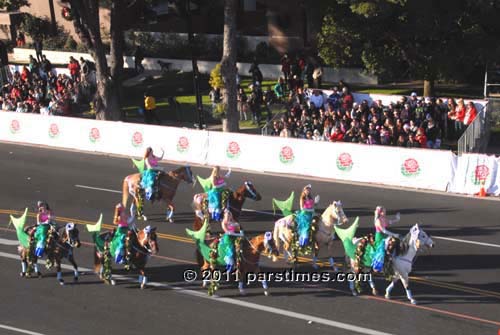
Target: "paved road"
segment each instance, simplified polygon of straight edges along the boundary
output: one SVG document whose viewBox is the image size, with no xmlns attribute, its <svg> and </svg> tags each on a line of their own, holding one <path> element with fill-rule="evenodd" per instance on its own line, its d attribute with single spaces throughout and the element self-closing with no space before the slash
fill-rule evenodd
<svg viewBox="0 0 500 335">
<path fill-rule="evenodd" d="M 120 201 L 121 178 L 134 171 L 129 159 L 77 153 L 1 143 L 0 148 L 0 261 L 1 265 L 0 334 L 18 334 L 22 330 L 47 334 L 127 334 L 167 332 L 175 334 L 222 333 L 254 334 L 258 332 L 309 334 L 497 334 L 500 327 L 500 229 L 498 217 L 500 202 L 310 180 L 236 172 L 229 179 L 230 185 L 237 186 L 250 179 L 264 198 L 259 202 L 247 201 L 241 222 L 246 232 L 252 235 L 273 229 L 271 197 L 286 198 L 291 190 L 298 192 L 307 182 L 312 184 L 314 192 L 321 195 L 321 209 L 333 200 L 341 199 L 347 215 L 351 218 L 359 215 L 361 222 L 359 235 L 372 230 L 373 210 L 376 205 L 385 205 L 390 215 L 401 212 L 402 219 L 392 230 L 404 234 L 416 222 L 420 222 L 425 231 L 432 235 L 437 247 L 417 257 L 411 287 L 419 306 L 412 306 L 407 302 L 402 287 L 398 284 L 390 301 L 367 294 L 357 298 L 350 296 L 345 283 L 271 283 L 271 296 L 265 297 L 257 285 L 250 286 L 245 297 L 239 297 L 236 287 L 224 285 L 219 292 L 219 298 L 207 298 L 199 282 L 185 283 L 182 276 L 184 269 L 194 269 L 194 245 L 186 238 L 184 230 L 191 225 L 193 217 L 190 201 L 195 190 L 185 184 L 180 187 L 176 199 L 176 223 L 163 223 L 164 208 L 146 206 L 150 224 L 157 226 L 161 234 L 159 256 L 151 259 L 149 272 L 152 286 L 142 292 L 130 277 L 121 277 L 116 287 L 104 286 L 90 270 L 77 284 L 71 284 L 71 271 L 64 270 L 69 284 L 62 287 L 57 284 L 54 272 L 48 271 L 42 279 L 20 279 L 18 275 L 20 268 L 16 255 L 15 235 L 8 223 L 8 213 L 30 207 L 31 212 L 37 200 L 46 199 L 59 217 L 92 222 L 103 212 L 105 223 L 110 223 L 114 205 Z M 84 246 L 75 253 L 80 266 L 89 270 L 92 266 L 92 250 L 89 236 L 80 225 Z M 286 265 L 282 261 L 272 264 L 265 260 L 265 267 L 270 270 L 283 270 Z M 336 261 L 341 262 L 343 255 L 341 244 L 336 241 L 335 250 Z M 194 173 L 206 176 L 210 171 L 205 168 L 193 168 Z M 298 270 L 313 271 L 309 263 L 303 263 Z M 381 292 L 387 283 L 377 278 L 377 286 Z M 129 275 L 119 270 L 119 275 Z"/>
</svg>

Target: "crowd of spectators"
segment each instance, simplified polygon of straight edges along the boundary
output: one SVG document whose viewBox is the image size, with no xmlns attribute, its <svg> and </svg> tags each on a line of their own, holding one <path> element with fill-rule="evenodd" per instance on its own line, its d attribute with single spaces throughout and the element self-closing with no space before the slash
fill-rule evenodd
<svg viewBox="0 0 500 335">
<path fill-rule="evenodd" d="M 472 122 L 478 113 L 473 102 L 465 103 L 463 99 L 442 99 L 418 97 L 414 91 L 410 97 L 402 96 L 399 100 L 386 105 L 380 100 L 376 100 L 370 103 L 366 100 L 356 103 L 348 85 L 340 81 L 339 87 L 333 87 L 326 95 L 320 89 L 304 90 L 303 85 L 285 87 L 282 77 L 275 86 L 274 91 L 276 96 L 283 91 L 288 91 L 287 100 L 289 107 L 280 120 L 275 120 L 272 125 L 271 135 L 276 136 L 301 138 L 319 141 L 344 142 L 377 145 L 388 145 L 412 148 L 440 148 L 443 138 L 457 139 L 462 133 L 466 126 Z"/>
<path fill-rule="evenodd" d="M 45 115 L 71 115 L 79 112 L 79 104 L 88 101 L 92 94 L 95 84 L 94 66 L 92 62 L 81 58 L 79 62 L 71 56 L 69 60 L 68 69 L 69 75 L 61 73 L 57 74 L 52 64 L 45 55 L 41 55 L 40 61 L 30 56 L 28 65 L 23 66 L 21 71 L 15 71 L 9 79 L 9 82 L 3 85 L 0 99 L 2 110 L 26 113 L 37 113 Z"/>
</svg>

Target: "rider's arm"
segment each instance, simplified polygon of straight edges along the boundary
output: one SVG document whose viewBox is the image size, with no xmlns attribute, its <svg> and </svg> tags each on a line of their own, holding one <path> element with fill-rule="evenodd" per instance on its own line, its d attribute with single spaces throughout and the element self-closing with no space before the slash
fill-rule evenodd
<svg viewBox="0 0 500 335">
<path fill-rule="evenodd" d="M 376 224 L 375 222 L 376 227 L 378 227 L 381 231 L 383 233 L 389 236 L 396 237 L 399 235 L 394 233 L 393 233 L 389 231 L 380 224 L 380 220 L 377 219 Z"/>
<path fill-rule="evenodd" d="M 300 199 L 300 210 L 303 210 L 304 208 L 304 200 L 305 198 L 301 196 Z"/>
<path fill-rule="evenodd" d="M 225 178 L 229 178 L 231 174 L 232 170 L 231 172 L 231 168 L 229 168 L 224 177 Z"/>
<path fill-rule="evenodd" d="M 162 147 L 162 153 L 160 157 L 156 157 L 160 162 L 162 160 L 164 156 L 164 151 Z"/>
<path fill-rule="evenodd" d="M 400 221 L 400 213 L 398 212 L 395 217 L 396 218 L 392 220 L 388 220 L 390 225 L 393 225 L 391 224 L 396 223 Z"/>
</svg>

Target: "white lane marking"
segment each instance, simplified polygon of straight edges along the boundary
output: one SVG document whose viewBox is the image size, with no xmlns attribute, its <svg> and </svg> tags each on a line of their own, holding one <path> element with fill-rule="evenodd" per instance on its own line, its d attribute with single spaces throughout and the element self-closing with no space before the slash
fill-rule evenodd
<svg viewBox="0 0 500 335">
<path fill-rule="evenodd" d="M 442 237 L 433 235 L 432 237 L 438 239 L 446 240 L 454 242 L 458 242 L 477 245 L 492 247 L 500 248 L 500 245 L 481 242 L 450 238 Z M 82 185 L 75 185 L 75 187 L 79 188 L 90 189 L 94 190 L 110 192 L 115 193 L 121 193 L 121 191 L 114 190 L 110 189 L 100 188 Z M 260 214 L 268 215 L 273 216 L 277 216 L 281 217 L 283 215 L 275 215 L 274 213 L 270 212 L 243 208 L 242 211 L 259 213 Z"/>
<path fill-rule="evenodd" d="M 13 246 L 14 245 L 19 245 L 19 242 L 16 240 L 12 240 L 8 239 L 0 238 L 0 244 Z"/>
<path fill-rule="evenodd" d="M 431 235 L 431 239 L 432 238 L 456 242 L 478 245 L 491 247 L 500 248 L 500 245 L 495 244 L 487 243 L 482 242 L 465 240 L 452 238 L 444 237 L 439 236 Z"/>
<path fill-rule="evenodd" d="M 35 332 L 27 330 L 0 324 L 0 328 L 3 329 L 9 330 L 15 332 L 32 335 L 44 335 L 44 334 L 37 332 Z"/>
<path fill-rule="evenodd" d="M 158 282 L 147 282 L 148 286 L 168 288 L 173 290 L 179 293 L 200 298 L 207 299 L 212 301 L 221 302 L 251 309 L 270 313 L 300 320 L 308 321 L 312 321 L 316 323 L 368 335 L 392 335 L 392 334 L 341 322 L 318 317 L 273 307 L 266 306 L 231 298 L 215 297 L 211 297 L 204 293 Z M 137 279 L 126 276 L 118 275 L 113 275 L 113 279 L 137 283 Z M 19 260 L 19 256 L 14 254 L 0 252 L 0 257 Z M 73 267 L 62 263 L 61 267 L 72 271 Z M 80 271 L 93 272 L 93 270 L 87 268 L 79 267 Z M 45 260 L 40 260 L 39 263 L 45 264 Z M 44 334 L 32 333 L 27 334 L 42 335 Z"/>
<path fill-rule="evenodd" d="M 74 186 L 78 188 L 89 189 L 93 190 L 104 191 L 114 193 L 122 193 L 122 191 L 115 190 L 102 188 L 88 186 L 82 185 L 76 185 Z"/>
</svg>

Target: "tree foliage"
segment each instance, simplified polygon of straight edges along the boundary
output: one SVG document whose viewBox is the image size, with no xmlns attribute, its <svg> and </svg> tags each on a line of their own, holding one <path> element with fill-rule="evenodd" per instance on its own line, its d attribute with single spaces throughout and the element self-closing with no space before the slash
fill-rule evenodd
<svg viewBox="0 0 500 335">
<path fill-rule="evenodd" d="M 11 11 L 15 11 L 20 9 L 21 7 L 26 6 L 30 6 L 30 4 L 28 0 L 0 0 L 0 9 L 2 10 Z"/>
<path fill-rule="evenodd" d="M 422 79 L 426 80 L 445 79 L 464 80 L 480 66 L 483 70 L 485 64 L 497 58 L 500 54 L 500 48 L 496 42 L 500 29 L 500 2 L 483 0 L 334 0 L 327 11 L 318 40 L 320 53 L 325 62 L 336 67 L 362 64 L 367 70 L 383 77 L 394 79 Z"/>
</svg>

